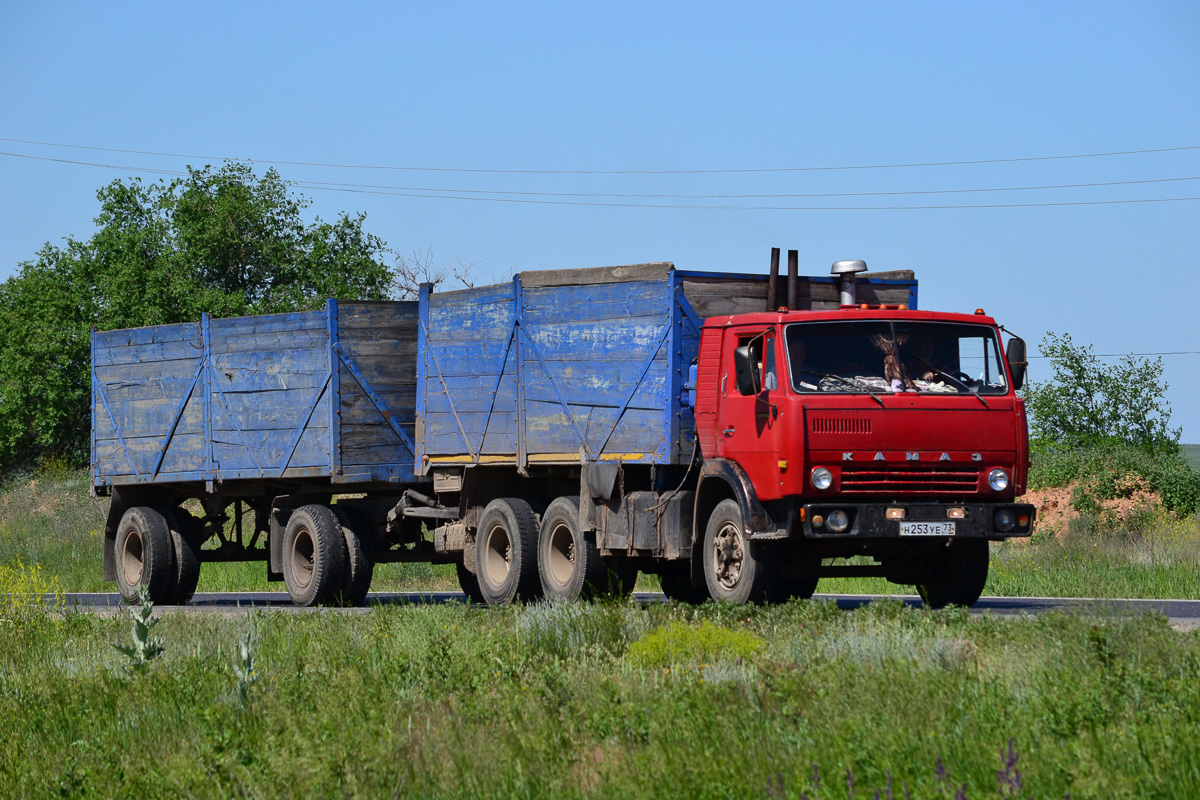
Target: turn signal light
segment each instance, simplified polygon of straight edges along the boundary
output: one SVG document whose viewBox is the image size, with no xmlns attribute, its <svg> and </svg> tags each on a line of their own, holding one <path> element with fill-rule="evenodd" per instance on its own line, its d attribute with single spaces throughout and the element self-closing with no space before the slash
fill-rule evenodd
<svg viewBox="0 0 1200 800">
<path fill-rule="evenodd" d="M 886 519 L 905 519 L 905 508 L 886 508 Z"/>
<path fill-rule="evenodd" d="M 1030 519 L 1028 515 L 1018 515 L 1017 520 L 1018 526 L 1022 528 L 1026 527 L 1030 524 Z"/>
<path fill-rule="evenodd" d="M 947 509 L 947 517 L 951 519 L 965 519 L 965 509 L 961 507 L 952 507 Z"/>
<path fill-rule="evenodd" d="M 818 514 L 814 514 L 811 520 L 812 528 L 821 528 L 824 524 L 824 517 Z"/>
</svg>

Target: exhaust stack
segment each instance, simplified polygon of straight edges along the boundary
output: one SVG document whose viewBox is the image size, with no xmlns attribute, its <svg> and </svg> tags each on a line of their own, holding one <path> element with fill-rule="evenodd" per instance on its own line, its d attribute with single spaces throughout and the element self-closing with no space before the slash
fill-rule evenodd
<svg viewBox="0 0 1200 800">
<path fill-rule="evenodd" d="M 843 307 L 856 305 L 856 274 L 867 271 L 867 266 L 864 260 L 844 260 L 835 262 L 831 269 L 831 274 L 837 276 L 839 280 L 840 305 Z"/>
<path fill-rule="evenodd" d="M 769 280 L 766 312 L 774 312 L 778 310 L 778 285 L 780 253 L 780 248 L 774 246 L 771 251 Z"/>
<path fill-rule="evenodd" d="M 798 271 L 798 250 L 788 250 L 788 275 L 787 294 L 788 300 L 787 307 L 789 311 L 793 311 L 797 310 L 799 301 L 798 298 L 799 282 Z"/>
</svg>

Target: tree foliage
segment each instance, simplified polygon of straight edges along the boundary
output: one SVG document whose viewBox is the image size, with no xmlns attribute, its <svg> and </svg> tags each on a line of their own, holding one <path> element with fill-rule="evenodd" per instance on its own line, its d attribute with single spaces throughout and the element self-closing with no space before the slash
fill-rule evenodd
<svg viewBox="0 0 1200 800">
<path fill-rule="evenodd" d="M 1171 408 L 1164 395 L 1168 387 L 1162 376 L 1162 360 L 1125 356 L 1113 364 L 1103 364 L 1096 356 L 1091 345 L 1076 345 L 1068 333 L 1059 336 L 1051 332 L 1046 335 L 1040 346 L 1041 354 L 1048 358 L 1052 373 L 1047 381 L 1028 384 L 1025 395 L 1033 438 L 1048 443 L 1070 447 L 1129 445 L 1154 453 L 1178 453 L 1181 429 L 1169 427 Z"/>
<path fill-rule="evenodd" d="M 365 215 L 340 215 L 337 220 L 305 222 L 302 213 L 309 203 L 294 193 L 273 169 L 258 177 L 248 164 L 229 163 L 219 168 L 189 169 L 189 176 L 169 182 L 115 181 L 97 192 L 100 205 L 96 233 L 85 241 L 68 238 L 62 246 L 45 245 L 35 259 L 21 264 L 18 274 L 0 285 L 0 464 L 6 467 L 50 454 L 86 462 L 90 411 L 90 331 L 93 326 L 103 330 L 197 320 L 205 310 L 217 317 L 321 308 L 327 296 L 343 299 L 386 299 L 393 291 L 395 276 L 385 241 L 363 229 Z"/>
</svg>

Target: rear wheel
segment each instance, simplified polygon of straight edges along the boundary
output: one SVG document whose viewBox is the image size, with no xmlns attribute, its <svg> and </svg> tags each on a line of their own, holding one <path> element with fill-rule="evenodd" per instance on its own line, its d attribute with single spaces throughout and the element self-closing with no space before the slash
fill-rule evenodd
<svg viewBox="0 0 1200 800">
<path fill-rule="evenodd" d="M 538 571 L 542 590 L 547 598 L 558 600 L 573 601 L 594 596 L 601 586 L 605 576 L 604 565 L 599 552 L 594 543 L 579 528 L 579 500 L 575 497 L 564 496 L 554 500 L 543 515 L 538 542 Z"/>
<path fill-rule="evenodd" d="M 542 594 L 537 565 L 538 522 L 528 502 L 518 498 L 500 498 L 489 503 L 480 518 L 476 536 L 476 574 L 483 599 L 488 605 L 504 605 L 519 599 L 526 601 L 535 599 Z"/>
<path fill-rule="evenodd" d="M 921 582 L 916 589 L 927 607 L 938 609 L 951 605 L 971 606 L 979 600 L 985 587 L 989 568 L 989 547 L 986 539 L 959 539 L 951 542 L 949 546 L 941 549 L 927 568 Z"/>
<path fill-rule="evenodd" d="M 176 580 L 173 543 L 167 521 L 159 511 L 148 507 L 131 507 L 124 512 L 116 533 L 115 546 L 117 565 L 117 582 L 121 596 L 128 603 L 138 602 L 140 587 L 145 586 L 148 590 L 151 601 L 157 604 L 171 603 Z"/>
<path fill-rule="evenodd" d="M 345 538 L 339 521 L 331 509 L 325 506 L 313 504 L 295 509 L 290 516 L 284 533 L 283 562 L 284 579 L 291 599 L 296 605 L 308 607 L 332 600 L 342 588 L 347 558 Z"/>
<path fill-rule="evenodd" d="M 333 506 L 332 510 L 338 520 L 345 541 L 346 557 L 342 578 L 340 597 L 343 604 L 357 607 L 363 603 L 368 593 L 373 576 L 373 539 L 368 526 L 358 514 L 345 508 Z"/>
<path fill-rule="evenodd" d="M 716 506 L 707 524 L 704 542 L 704 572 L 710 596 L 717 601 L 737 604 L 764 601 L 774 590 L 777 578 L 777 561 L 772 559 L 762 543 L 751 542 L 744 528 L 740 508 L 735 500 L 726 499 Z"/>
<path fill-rule="evenodd" d="M 199 522 L 184 508 L 165 508 L 160 511 L 168 526 L 173 547 L 174 565 L 171 595 L 173 604 L 186 605 L 193 597 L 197 586 L 201 568 L 200 550 L 201 544 L 201 532 Z"/>
</svg>

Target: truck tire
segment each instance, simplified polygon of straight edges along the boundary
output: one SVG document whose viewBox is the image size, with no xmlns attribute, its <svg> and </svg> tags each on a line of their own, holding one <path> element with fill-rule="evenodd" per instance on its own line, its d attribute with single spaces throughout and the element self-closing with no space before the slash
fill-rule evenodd
<svg viewBox="0 0 1200 800">
<path fill-rule="evenodd" d="M 340 524 L 346 547 L 346 559 L 342 577 L 341 589 L 337 593 L 342 604 L 348 606 L 361 606 L 366 599 L 373 576 L 373 537 L 366 522 L 356 512 L 335 505 L 331 507 Z"/>
<path fill-rule="evenodd" d="M 140 586 L 148 589 L 151 601 L 157 604 L 166 604 L 172 602 L 173 585 L 176 579 L 172 538 L 167 521 L 160 512 L 152 508 L 138 506 L 127 509 L 121 517 L 115 539 L 115 548 L 118 586 L 122 598 L 128 603 L 138 603 Z"/>
<path fill-rule="evenodd" d="M 949 605 L 972 606 L 979 600 L 985 587 L 989 568 L 989 547 L 986 539 L 959 539 L 951 542 L 949 546 L 942 549 L 927 568 L 923 581 L 917 585 L 917 590 L 926 606 L 939 610 Z"/>
<path fill-rule="evenodd" d="M 662 592 L 667 598 L 680 603 L 695 605 L 705 602 L 709 597 L 707 586 L 693 586 L 691 579 L 689 564 L 685 561 L 677 565 L 673 565 L 665 569 L 660 575 Z"/>
<path fill-rule="evenodd" d="M 167 524 L 172 542 L 174 559 L 171 590 L 171 602 L 177 605 L 186 605 L 193 597 L 197 586 L 201 568 L 200 548 L 201 544 L 201 533 L 199 523 L 188 511 L 182 508 L 163 508 L 160 512 Z"/>
<path fill-rule="evenodd" d="M 483 599 L 488 605 L 505 605 L 517 600 L 527 601 L 538 599 L 541 589 L 537 566 L 537 548 L 539 525 L 530 505 L 521 498 L 499 498 L 488 504 L 480 518 L 476 536 L 476 574 Z"/>
<path fill-rule="evenodd" d="M 481 604 L 485 602 L 484 598 L 480 590 L 479 580 L 475 574 L 470 571 L 462 561 L 458 561 L 455 565 L 459 584 L 462 591 L 467 597 L 468 602 Z"/>
<path fill-rule="evenodd" d="M 772 558 L 762 543 L 751 542 L 746 535 L 739 505 L 735 500 L 727 499 L 719 503 L 711 514 L 705 532 L 703 558 L 705 576 L 710 596 L 714 601 L 740 604 L 765 601 L 775 589 L 777 578 L 777 560 Z"/>
<path fill-rule="evenodd" d="M 579 528 L 579 501 L 577 497 L 563 496 L 552 501 L 542 517 L 538 542 L 538 573 L 543 593 L 548 599 L 572 602 L 581 599 L 590 599 L 600 591 L 606 575 L 603 562 L 596 544 Z"/>
<path fill-rule="evenodd" d="M 291 513 L 285 530 L 283 544 L 283 575 L 288 592 L 294 604 L 307 607 L 334 600 L 342 588 L 347 558 L 345 537 L 338 520 L 331 509 L 323 505 L 309 504 L 296 509 Z"/>
</svg>

